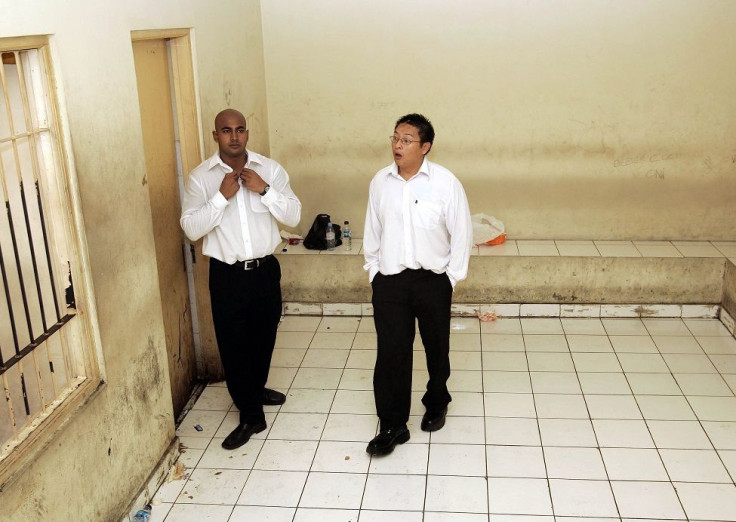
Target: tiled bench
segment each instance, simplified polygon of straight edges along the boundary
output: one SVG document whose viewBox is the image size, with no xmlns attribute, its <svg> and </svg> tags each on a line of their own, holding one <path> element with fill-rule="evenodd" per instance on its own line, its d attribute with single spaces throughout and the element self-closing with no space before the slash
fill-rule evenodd
<svg viewBox="0 0 736 522">
<path fill-rule="evenodd" d="M 723 312 L 727 321 L 736 314 L 736 241 L 583 241 L 561 240 L 511 240 L 501 245 L 475 247 L 471 257 L 468 278 L 456 287 L 453 310 L 456 315 L 474 315 L 491 311 L 500 316 L 625 317 L 714 317 Z M 361 240 L 354 238 L 352 251 L 345 251 L 344 245 L 328 252 L 307 250 L 301 245 L 285 245 L 280 257 L 283 273 L 283 288 L 286 314 L 343 315 L 371 315 L 370 288 L 364 271 Z"/>
</svg>

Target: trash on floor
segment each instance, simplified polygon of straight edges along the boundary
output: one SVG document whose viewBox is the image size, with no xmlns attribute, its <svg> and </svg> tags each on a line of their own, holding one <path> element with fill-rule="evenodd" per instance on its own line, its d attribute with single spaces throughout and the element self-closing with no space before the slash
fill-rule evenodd
<svg viewBox="0 0 736 522">
<path fill-rule="evenodd" d="M 478 313 L 478 317 L 481 322 L 492 322 L 497 320 L 497 315 L 493 312 L 487 312 L 483 313 Z"/>
<path fill-rule="evenodd" d="M 505 228 L 504 223 L 492 216 L 482 213 L 471 215 L 471 221 L 473 229 L 473 245 L 495 245 L 503 243 L 506 239 Z"/>
<path fill-rule="evenodd" d="M 148 521 L 150 517 L 152 510 L 151 504 L 147 504 L 144 508 L 136 512 L 133 518 L 133 522 L 141 522 Z"/>
</svg>

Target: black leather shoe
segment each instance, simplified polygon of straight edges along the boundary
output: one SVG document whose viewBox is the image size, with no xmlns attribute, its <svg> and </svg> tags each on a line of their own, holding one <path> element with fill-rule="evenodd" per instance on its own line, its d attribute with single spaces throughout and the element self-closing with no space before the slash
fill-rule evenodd
<svg viewBox="0 0 736 522">
<path fill-rule="evenodd" d="M 372 440 L 369 443 L 366 450 L 369 454 L 376 456 L 386 455 L 392 452 L 397 444 L 402 444 L 406 442 L 410 439 L 410 433 L 406 425 L 394 428 L 390 428 L 385 430 L 381 430 L 377 436 Z"/>
<path fill-rule="evenodd" d="M 446 407 L 438 411 L 433 411 L 427 410 L 424 415 L 421 422 L 421 431 L 431 432 L 439 430 L 445 425 L 447 411 Z"/>
<path fill-rule="evenodd" d="M 226 437 L 222 443 L 222 448 L 229 450 L 235 449 L 245 444 L 253 434 L 259 433 L 265 430 L 267 426 L 265 422 L 255 423 L 240 424 Z"/>
<path fill-rule="evenodd" d="M 280 405 L 284 404 L 286 400 L 286 396 L 282 393 L 268 388 L 264 388 L 262 399 L 262 405 Z"/>
</svg>

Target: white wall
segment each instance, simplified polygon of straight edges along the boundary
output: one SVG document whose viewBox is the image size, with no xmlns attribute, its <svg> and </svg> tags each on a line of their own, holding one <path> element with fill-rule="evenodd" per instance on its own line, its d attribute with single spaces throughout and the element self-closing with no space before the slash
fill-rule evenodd
<svg viewBox="0 0 736 522">
<path fill-rule="evenodd" d="M 348 218 L 361 231 L 370 176 L 392 160 L 387 139 L 397 118 L 409 112 L 422 112 L 433 121 L 438 135 L 430 158 L 447 166 L 462 178 L 473 212 L 487 212 L 503 220 L 513 238 L 648 239 L 733 239 L 736 220 L 736 69 L 732 63 L 736 52 L 736 3 L 729 0 L 639 0 L 635 2 L 574 0 L 458 0 L 374 0 L 370 2 L 269 0 L 262 5 L 272 154 L 286 166 L 304 203 L 304 232 L 317 212 L 326 210 L 338 221 Z"/>
</svg>

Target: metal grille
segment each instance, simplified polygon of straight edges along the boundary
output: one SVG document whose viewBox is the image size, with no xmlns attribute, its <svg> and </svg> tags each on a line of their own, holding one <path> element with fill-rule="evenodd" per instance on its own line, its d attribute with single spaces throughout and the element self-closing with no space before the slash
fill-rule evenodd
<svg viewBox="0 0 736 522">
<path fill-rule="evenodd" d="M 68 217 L 48 194 L 59 188 L 52 179 L 59 176 L 55 153 L 53 109 L 49 101 L 49 84 L 42 52 L 36 49 L 1 52 L 0 85 L 0 195 L 4 204 L 0 217 L 0 374 L 6 401 L 0 401 L 0 448 L 11 446 L 40 417 L 73 386 L 75 365 L 70 350 L 70 338 L 63 332 L 75 316 L 76 306 L 69 262 L 64 245 Z"/>
</svg>

